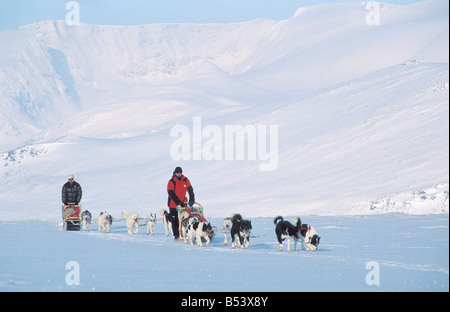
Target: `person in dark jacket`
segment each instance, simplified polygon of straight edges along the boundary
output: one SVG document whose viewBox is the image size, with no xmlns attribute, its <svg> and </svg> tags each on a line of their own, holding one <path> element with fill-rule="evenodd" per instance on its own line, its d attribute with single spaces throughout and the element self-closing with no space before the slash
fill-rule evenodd
<svg viewBox="0 0 450 312">
<path fill-rule="evenodd" d="M 69 203 L 73 203 L 77 206 L 81 200 L 82 196 L 82 189 L 79 183 L 75 182 L 73 174 L 68 177 L 68 182 L 63 185 L 62 190 L 62 201 L 64 205 L 68 205 Z"/>
<path fill-rule="evenodd" d="M 182 174 L 182 168 L 177 167 L 173 173 L 173 177 L 169 180 L 167 188 L 168 194 L 168 205 L 170 212 L 170 220 L 172 224 L 173 234 L 175 239 L 178 239 L 180 234 L 179 231 L 179 223 L 177 206 L 186 207 L 187 205 L 192 206 L 195 202 L 195 197 L 194 193 L 193 188 L 188 178 Z M 189 195 L 189 202 L 186 197 L 186 193 L 190 194 Z"/>
</svg>

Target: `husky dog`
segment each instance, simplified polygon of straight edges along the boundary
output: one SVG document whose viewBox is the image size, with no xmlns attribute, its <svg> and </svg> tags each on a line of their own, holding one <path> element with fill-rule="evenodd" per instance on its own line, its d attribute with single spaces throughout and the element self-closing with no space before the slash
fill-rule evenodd
<svg viewBox="0 0 450 312">
<path fill-rule="evenodd" d="M 301 227 L 300 232 L 300 236 L 302 244 L 302 249 L 308 251 L 316 251 L 320 242 L 320 236 L 319 238 L 317 231 L 313 228 L 315 227 L 308 226 L 307 224 L 303 224 Z"/>
<path fill-rule="evenodd" d="M 169 228 L 173 237 L 173 231 L 169 213 L 164 209 L 161 209 L 160 211 L 160 215 L 163 216 L 164 225 L 165 229 L 165 235 L 168 236 L 168 228 Z"/>
<path fill-rule="evenodd" d="M 198 246 L 203 247 L 202 239 L 203 237 L 206 241 L 205 247 L 207 247 L 210 242 L 210 237 L 212 229 L 212 226 L 207 222 L 203 222 L 196 218 L 192 218 L 194 219 L 189 225 L 186 232 L 187 236 L 190 240 L 191 246 L 194 246 L 194 238 L 196 239 Z"/>
<path fill-rule="evenodd" d="M 232 240 L 232 248 L 234 248 L 238 245 L 240 245 L 242 249 L 248 248 L 249 244 L 249 238 L 250 232 L 252 228 L 251 221 L 249 220 L 242 219 L 242 217 L 239 213 L 232 216 L 232 226 L 230 231 Z"/>
<path fill-rule="evenodd" d="M 154 231 L 156 223 L 156 214 L 149 214 L 151 215 L 147 218 L 146 219 L 147 231 L 147 235 L 151 232 L 152 235 L 154 235 Z"/>
<path fill-rule="evenodd" d="M 191 224 L 200 222 L 200 221 L 197 217 L 188 215 L 190 214 L 187 213 L 189 212 L 183 211 L 180 215 L 181 233 L 185 243 L 187 244 L 188 243 L 187 238 L 188 240 L 188 229 Z"/>
<path fill-rule="evenodd" d="M 83 230 L 85 231 L 89 231 L 90 224 L 92 219 L 92 217 L 91 213 L 87 210 L 85 211 L 83 211 L 81 215 Z"/>
<path fill-rule="evenodd" d="M 223 222 L 223 226 L 224 240 L 224 245 L 228 245 L 227 236 L 230 232 L 232 225 L 232 219 L 230 218 L 225 218 Z"/>
<path fill-rule="evenodd" d="M 126 221 L 128 233 L 131 235 L 139 233 L 138 232 L 139 226 L 138 221 L 139 217 L 138 213 L 134 212 L 133 212 L 128 215 L 124 214 L 124 212 L 122 212 L 121 215 Z"/>
<path fill-rule="evenodd" d="M 283 241 L 287 238 L 287 251 L 290 251 L 290 247 L 291 239 L 294 239 L 294 250 L 297 251 L 297 245 L 299 238 L 300 240 L 299 234 L 301 227 L 301 222 L 300 218 L 295 218 L 294 222 L 295 226 L 288 221 L 284 221 L 283 217 L 277 216 L 274 220 L 274 224 L 276 225 L 275 232 L 279 243 L 277 247 L 282 252 L 283 245 Z"/>
<path fill-rule="evenodd" d="M 99 231 L 100 232 L 105 232 L 109 233 L 112 223 L 113 219 L 111 215 L 110 215 L 106 212 L 101 212 L 99 218 L 97 222 L 98 223 Z"/>
</svg>

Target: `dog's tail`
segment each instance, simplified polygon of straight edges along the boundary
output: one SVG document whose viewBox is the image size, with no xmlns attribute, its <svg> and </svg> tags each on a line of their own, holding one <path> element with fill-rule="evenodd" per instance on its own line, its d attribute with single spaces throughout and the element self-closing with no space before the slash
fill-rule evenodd
<svg viewBox="0 0 450 312">
<path fill-rule="evenodd" d="M 164 209 L 161 209 L 160 211 L 160 215 L 163 216 L 164 216 L 169 213 Z"/>
<path fill-rule="evenodd" d="M 294 219 L 294 223 L 295 223 L 297 229 L 300 230 L 302 225 L 301 221 L 302 220 L 298 217 Z"/>
<path fill-rule="evenodd" d="M 121 212 L 121 214 L 122 218 L 126 219 L 127 217 L 126 213 L 125 215 L 124 212 Z"/>
<path fill-rule="evenodd" d="M 240 222 L 242 220 L 242 216 L 239 214 L 235 214 L 232 216 L 232 220 L 233 224 L 235 222 Z"/>
<path fill-rule="evenodd" d="M 281 216 L 277 216 L 274 220 L 274 224 L 277 225 L 280 220 L 281 222 L 284 221 L 283 217 Z"/>
</svg>

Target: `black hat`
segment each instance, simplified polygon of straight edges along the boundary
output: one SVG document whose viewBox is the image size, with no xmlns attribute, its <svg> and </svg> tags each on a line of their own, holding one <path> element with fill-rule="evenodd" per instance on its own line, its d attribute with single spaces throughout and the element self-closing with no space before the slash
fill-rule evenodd
<svg viewBox="0 0 450 312">
<path fill-rule="evenodd" d="M 176 167 L 174 173 L 182 173 L 183 172 L 181 167 Z"/>
</svg>

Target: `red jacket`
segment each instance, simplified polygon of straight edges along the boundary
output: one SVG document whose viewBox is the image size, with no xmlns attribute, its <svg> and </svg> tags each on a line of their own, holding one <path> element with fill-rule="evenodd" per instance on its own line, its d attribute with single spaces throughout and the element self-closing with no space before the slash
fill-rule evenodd
<svg viewBox="0 0 450 312">
<path fill-rule="evenodd" d="M 186 195 L 187 191 L 189 194 L 189 205 L 192 206 L 195 202 L 195 196 L 189 179 L 182 175 L 180 180 L 174 176 L 169 180 L 167 187 L 167 191 L 169 196 L 168 200 L 168 204 L 169 208 L 175 208 L 182 203 L 186 203 L 188 201 Z"/>
</svg>

